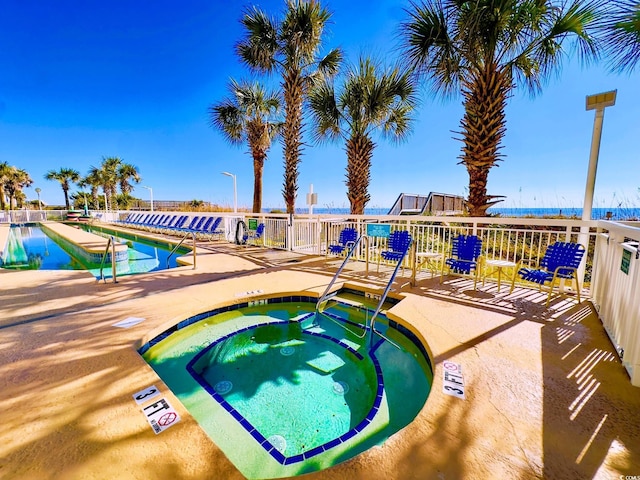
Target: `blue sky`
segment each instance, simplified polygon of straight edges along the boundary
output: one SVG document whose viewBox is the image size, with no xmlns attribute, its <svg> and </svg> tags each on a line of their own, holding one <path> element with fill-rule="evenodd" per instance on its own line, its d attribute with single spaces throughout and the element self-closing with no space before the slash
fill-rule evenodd
<svg viewBox="0 0 640 480">
<path fill-rule="evenodd" d="M 28 199 L 36 199 L 35 187 L 42 188 L 41 199 L 50 204 L 64 204 L 60 184 L 43 179 L 46 170 L 72 167 L 84 174 L 107 156 L 118 156 L 139 168 L 144 184 L 153 188 L 154 199 L 173 200 L 199 199 L 225 205 L 233 204 L 232 180 L 219 172 L 228 171 L 237 174 L 238 205 L 251 208 L 253 179 L 252 161 L 245 148 L 230 146 L 208 123 L 207 106 L 226 97 L 228 78 L 250 78 L 249 72 L 235 58 L 233 47 L 242 32 L 239 22 L 244 6 L 255 5 L 276 16 L 283 11 L 284 1 L 222 2 L 185 0 L 181 2 L 71 1 L 2 0 L 0 23 L 0 160 L 27 170 L 35 182 L 26 192 Z M 582 67 L 575 59 L 568 58 L 558 76 L 550 79 L 542 94 L 533 98 L 518 90 L 507 106 L 507 133 L 504 143 L 505 161 L 489 173 L 488 193 L 508 196 L 502 207 L 582 207 L 594 114 L 585 110 L 585 96 L 618 88 L 617 105 L 606 110 L 593 207 L 640 206 L 640 185 L 638 143 L 640 136 L 640 71 L 630 75 L 609 74 L 603 66 Z M 369 207 L 390 207 L 400 192 L 425 193 L 432 191 L 465 195 L 469 179 L 463 166 L 458 164 L 461 143 L 452 138 L 462 115 L 461 97 L 447 100 L 432 98 L 423 89 L 412 136 L 400 146 L 379 141 L 374 153 Z M 396 33 L 408 2 L 387 0 L 338 2 L 323 2 L 334 13 L 324 42 L 327 50 L 339 45 L 351 61 L 363 53 L 391 61 L 396 54 Z M 346 157 L 342 145 L 306 146 L 301 163 L 297 207 L 305 207 L 305 194 L 312 182 L 319 197 L 318 207 L 347 207 L 345 180 Z M 279 143 L 271 149 L 264 170 L 263 207 L 284 207 L 282 196 L 283 161 Z M 148 199 L 149 192 L 138 186 L 133 195 Z"/>
</svg>

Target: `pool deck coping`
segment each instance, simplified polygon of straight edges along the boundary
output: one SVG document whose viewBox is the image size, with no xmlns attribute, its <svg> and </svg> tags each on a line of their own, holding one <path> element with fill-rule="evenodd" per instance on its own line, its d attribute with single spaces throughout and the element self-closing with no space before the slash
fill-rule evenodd
<svg viewBox="0 0 640 480">
<path fill-rule="evenodd" d="M 238 479 L 242 476 L 135 351 L 143 340 L 167 325 L 218 306 L 283 293 L 318 294 L 328 282 L 331 263 L 318 259 L 318 268 L 296 264 L 269 269 L 250 257 L 252 250 L 227 248 L 225 252 L 210 250 L 198 258 L 198 269 L 184 268 L 120 279 L 119 284 L 98 284 L 85 272 L 0 271 L 3 288 L 0 305 L 0 402 L 5 428 L 0 435 L 1 472 L 9 478 L 38 479 L 133 478 Z M 472 293 L 461 279 L 440 285 L 437 279 L 420 281 L 415 288 L 395 288 L 404 299 L 388 311 L 388 316 L 409 322 L 427 342 L 435 367 L 432 394 L 414 422 L 379 446 L 334 467 L 308 476 L 315 479 L 530 478 L 617 478 L 621 475 L 640 475 L 640 396 L 617 359 L 591 304 L 561 301 L 544 310 L 545 296 L 534 290 L 518 288 L 511 296 L 496 292 L 493 284 Z M 156 384 L 183 420 L 156 437 L 132 397 L 133 393 Z M 445 361 L 463 365 L 466 400 L 443 394 Z M 380 287 L 375 281 L 350 279 L 348 284 L 372 291 Z M 131 316 L 145 320 L 127 329 L 112 326 Z"/>
<path fill-rule="evenodd" d="M 79 226 L 70 225 L 57 222 L 41 222 L 44 227 L 51 230 L 65 239 L 72 244 L 77 246 L 88 253 L 96 254 L 100 254 L 104 253 L 110 241 L 103 237 L 81 229 Z M 128 247 L 124 244 L 116 243 L 115 247 L 116 251 L 126 251 Z"/>
</svg>

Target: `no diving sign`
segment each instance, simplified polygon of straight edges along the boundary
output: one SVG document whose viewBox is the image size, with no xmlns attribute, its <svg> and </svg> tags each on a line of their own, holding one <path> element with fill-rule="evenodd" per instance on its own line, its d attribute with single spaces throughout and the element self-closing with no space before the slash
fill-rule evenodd
<svg viewBox="0 0 640 480">
<path fill-rule="evenodd" d="M 156 434 L 160 433 L 178 422 L 180 418 L 178 414 L 165 398 L 161 398 L 143 407 L 142 410 L 148 422 Z M 150 400 L 159 395 L 159 391 L 154 385 L 133 395 L 135 401 L 139 404 Z"/>
<path fill-rule="evenodd" d="M 444 393 L 458 398 L 465 399 L 465 393 L 464 378 L 463 378 L 461 365 L 450 361 L 443 361 L 443 391 Z"/>
</svg>

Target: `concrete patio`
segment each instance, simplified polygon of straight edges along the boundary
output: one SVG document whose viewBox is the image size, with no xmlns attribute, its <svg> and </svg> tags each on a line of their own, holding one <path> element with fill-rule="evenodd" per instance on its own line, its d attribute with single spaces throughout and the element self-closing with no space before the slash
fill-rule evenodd
<svg viewBox="0 0 640 480">
<path fill-rule="evenodd" d="M 193 314 L 248 299 L 303 292 L 314 296 L 322 292 L 340 263 L 335 259 L 266 249 L 240 247 L 224 242 L 202 243 L 195 271 L 189 267 L 121 278 L 117 283 L 100 283 L 82 271 L 0 271 L 0 410 L 4 427 L 0 435 L 0 477 L 10 479 L 238 479 L 243 478 L 135 350 L 156 333 Z M 577 305 L 574 298 L 558 297 L 545 309 L 546 295 L 520 286 L 511 294 L 490 282 L 474 291 L 472 281 L 448 276 L 443 283 L 423 271 L 414 288 L 408 284 L 408 275 L 397 279 L 393 294 L 404 299 L 389 311 L 389 315 L 410 323 L 426 339 L 435 369 L 431 394 L 415 421 L 382 444 L 333 468 L 307 476 L 314 479 L 519 479 L 618 478 L 622 475 L 640 475 L 640 390 L 631 384 L 588 299 Z M 131 395 L 155 384 L 181 415 L 180 422 L 156 436 Z M 359 288 L 380 292 L 389 271 L 366 274 L 362 263 L 350 262 L 340 281 Z M 443 362 L 447 360 L 462 364 L 466 389 L 466 400 L 443 394 Z M 127 329 L 112 326 L 131 316 L 145 320 Z"/>
</svg>

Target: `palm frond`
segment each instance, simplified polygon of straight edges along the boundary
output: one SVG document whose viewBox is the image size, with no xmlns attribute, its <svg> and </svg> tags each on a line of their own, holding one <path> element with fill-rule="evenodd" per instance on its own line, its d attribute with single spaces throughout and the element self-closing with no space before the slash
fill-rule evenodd
<svg viewBox="0 0 640 480">
<path fill-rule="evenodd" d="M 455 17 L 451 12 L 451 5 L 447 9 L 440 0 L 435 0 L 428 3 L 420 3 L 410 2 L 410 9 L 405 10 L 410 18 L 401 24 L 400 29 L 401 47 L 403 52 L 402 57 L 406 69 L 414 71 L 417 76 L 428 80 L 434 93 L 441 94 L 448 96 L 456 92 L 458 87 L 463 64 L 463 58 L 458 50 L 455 37 L 456 33 Z"/>
<path fill-rule="evenodd" d="M 600 28 L 600 34 L 603 40 L 604 49 L 608 52 L 608 65 L 612 71 L 625 72 L 631 73 L 640 63 L 640 0 L 621 0 L 616 2 L 608 2 L 605 19 Z"/>
<path fill-rule="evenodd" d="M 326 77 L 330 77 L 334 76 L 338 73 L 340 65 L 343 59 L 343 53 L 341 49 L 337 48 L 332 50 L 326 55 L 318 61 L 317 66 L 318 71 L 322 73 L 322 75 Z"/>
<path fill-rule="evenodd" d="M 340 126 L 341 122 L 341 115 L 337 105 L 333 84 L 328 81 L 325 81 L 314 86 L 309 95 L 309 104 L 311 111 L 313 130 L 312 134 L 315 143 L 319 144 L 334 141 L 340 138 L 341 132 Z"/>
<path fill-rule="evenodd" d="M 241 22 L 245 28 L 245 36 L 235 45 L 236 52 L 242 62 L 252 69 L 264 73 L 270 72 L 276 67 L 277 63 L 276 55 L 279 47 L 278 40 L 278 27 L 277 23 L 263 12 L 255 7 L 246 10 L 241 20 Z"/>
<path fill-rule="evenodd" d="M 320 47 L 323 30 L 331 15 L 329 11 L 321 6 L 317 0 L 287 0 L 288 7 L 279 32 L 279 38 L 286 58 L 285 63 L 306 64 L 312 63 Z"/>
</svg>

